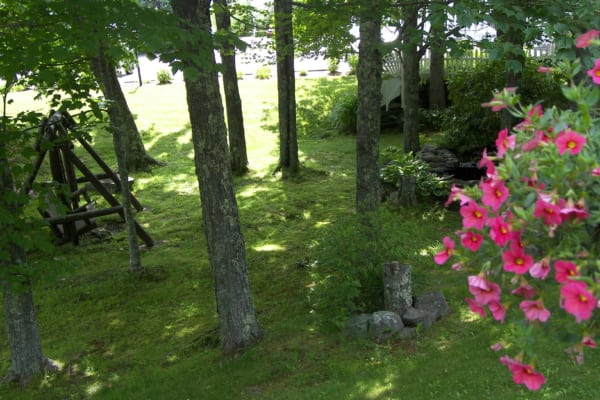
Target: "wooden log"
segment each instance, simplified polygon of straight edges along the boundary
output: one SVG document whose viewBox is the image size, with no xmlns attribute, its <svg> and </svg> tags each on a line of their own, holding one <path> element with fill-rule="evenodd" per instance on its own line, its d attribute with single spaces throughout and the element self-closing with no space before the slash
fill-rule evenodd
<svg viewBox="0 0 600 400">
<path fill-rule="evenodd" d="M 412 289 L 411 266 L 395 261 L 384 264 L 383 278 L 384 292 L 384 307 L 386 311 L 391 311 L 401 316 L 405 314 L 408 309 L 412 308 Z"/>
</svg>

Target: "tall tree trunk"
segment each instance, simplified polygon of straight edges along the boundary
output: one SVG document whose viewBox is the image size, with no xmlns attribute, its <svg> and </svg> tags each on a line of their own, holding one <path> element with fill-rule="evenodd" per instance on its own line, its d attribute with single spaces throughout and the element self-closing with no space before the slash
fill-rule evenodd
<svg viewBox="0 0 600 400">
<path fill-rule="evenodd" d="M 444 75 L 445 70 L 444 65 L 445 51 L 446 53 L 445 40 L 446 13 L 442 4 L 435 3 L 431 5 L 431 31 L 430 57 L 429 80 L 429 108 L 441 110 L 446 108 L 446 93 Z"/>
<path fill-rule="evenodd" d="M 248 277 L 244 240 L 242 234 L 235 195 L 226 138 L 227 134 L 212 45 L 200 58 L 209 60 L 209 65 L 195 65 L 193 60 L 198 58 L 200 44 L 194 48 L 184 49 L 188 53 L 182 57 L 187 68 L 197 69 L 198 75 L 193 77 L 184 75 L 194 148 L 196 172 L 200 189 L 202 212 L 209 258 L 213 274 L 220 325 L 220 338 L 223 351 L 227 354 L 242 350 L 258 341 L 262 335 L 255 312 Z M 172 0 L 173 12 L 184 20 L 206 32 L 210 32 L 210 0 Z"/>
<path fill-rule="evenodd" d="M 17 282 L 9 282 L 10 277 L 6 271 L 1 272 L 4 302 L 4 309 L 10 353 L 10 366 L 7 374 L 2 381 L 7 382 L 15 381 L 25 385 L 34 375 L 44 371 L 57 369 L 55 365 L 43 354 L 33 301 L 31 281 L 26 277 Z M 2 194 L 11 191 L 15 191 L 14 183 L 7 160 L 3 157 L 0 161 L 1 178 L 0 187 Z M 25 251 L 19 246 L 13 244 L 9 245 L 10 261 L 13 265 L 25 264 L 26 260 Z M 11 202 L 1 206 L 15 216 L 18 210 L 16 205 Z M 7 268 L 7 265 L 0 265 L 0 268 Z"/>
<path fill-rule="evenodd" d="M 298 172 L 300 166 L 298 154 L 295 91 L 294 56 L 292 17 L 292 0 L 274 0 L 275 23 L 278 100 L 279 121 L 280 153 L 278 169 L 284 174 L 288 172 L 293 174 Z"/>
<path fill-rule="evenodd" d="M 145 153 L 141 139 L 137 140 L 135 136 L 139 139 L 139 134 L 128 107 L 118 81 L 115 67 L 106 59 L 104 46 L 99 46 L 98 57 L 91 57 L 90 62 L 92 69 L 99 82 L 104 94 L 109 101 L 108 111 L 120 178 L 123 210 L 128 240 L 129 256 L 129 271 L 138 275 L 144 274 L 145 270 L 142 266 L 135 227 L 135 222 L 131 205 L 131 195 L 128 182 L 129 170 L 131 164 L 130 159 L 139 156 L 139 151 Z M 135 131 L 134 136 L 130 133 Z"/>
<path fill-rule="evenodd" d="M 235 54 L 235 48 L 231 43 L 223 43 L 220 51 L 223 68 L 223 80 L 227 117 L 227 125 L 229 137 L 229 149 L 231 157 L 231 164 L 232 172 L 236 175 L 242 175 L 248 172 L 248 161 L 241 98 L 239 92 L 236 67 Z M 218 30 L 229 31 L 231 26 L 230 18 L 227 0 L 213 0 L 217 6 L 215 11 L 216 23 Z"/>
<path fill-rule="evenodd" d="M 127 166 L 128 170 L 132 171 L 148 169 L 149 166 L 159 164 L 146 151 L 135 122 L 119 83 L 115 65 L 106 58 L 105 50 L 104 46 L 100 46 L 98 54 L 89 58 L 92 70 L 97 80 L 106 99 L 110 102 L 108 114 L 112 125 L 121 129 L 126 133 L 129 158 Z"/>
<path fill-rule="evenodd" d="M 381 106 L 382 56 L 380 51 L 381 39 L 381 21 L 382 15 L 377 3 L 368 2 L 368 4 L 361 5 L 360 16 L 360 29 L 359 60 L 357 69 L 358 91 L 356 152 L 356 209 L 359 214 L 365 214 L 376 210 L 380 202 L 380 192 L 379 163 L 378 165 Z"/>
<path fill-rule="evenodd" d="M 420 80 L 419 71 L 419 54 L 417 46 L 417 40 L 413 37 L 418 31 L 418 5 L 410 3 L 402 7 L 404 17 L 402 54 L 403 56 L 403 91 L 402 96 L 403 100 L 404 118 L 403 132 L 404 138 L 404 149 L 406 153 L 411 152 L 415 153 L 420 150 L 419 131 L 419 84 Z"/>
</svg>

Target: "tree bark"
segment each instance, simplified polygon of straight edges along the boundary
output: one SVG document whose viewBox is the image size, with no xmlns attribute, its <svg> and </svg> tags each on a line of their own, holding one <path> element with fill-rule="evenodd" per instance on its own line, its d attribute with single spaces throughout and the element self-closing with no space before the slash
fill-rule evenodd
<svg viewBox="0 0 600 400">
<path fill-rule="evenodd" d="M 7 281 L 10 277 L 8 272 L 4 271 L 1 274 L 3 287 L 4 309 L 10 353 L 10 366 L 7 374 L 1 382 L 11 382 L 16 381 L 23 385 L 38 373 L 50 370 L 56 370 L 56 366 L 43 354 L 36 317 L 33 300 L 31 282 L 27 277 L 23 277 L 16 281 Z M 0 160 L 1 174 L 0 188 L 2 192 L 15 191 L 14 182 L 6 159 Z M 13 265 L 26 263 L 26 254 L 22 247 L 13 244 L 9 246 L 10 260 Z M 17 215 L 17 205 L 11 202 L 3 205 L 10 214 Z M 7 268 L 7 265 L 0 265 L 0 268 Z"/>
<path fill-rule="evenodd" d="M 134 119 L 121 88 L 118 78 L 115 65 L 106 58 L 105 50 L 104 46 L 100 46 L 98 54 L 89 58 L 90 64 L 93 72 L 107 101 L 109 101 L 108 114 L 112 125 L 122 130 L 126 133 L 128 150 L 129 157 L 127 167 L 129 171 L 144 170 L 148 169 L 152 165 L 160 164 L 147 154 L 142 141 Z"/>
<path fill-rule="evenodd" d="M 383 269 L 384 303 L 384 310 L 389 311 L 396 312 L 399 316 L 403 316 L 412 306 L 413 302 L 412 295 L 412 278 L 411 273 L 412 267 L 406 264 L 402 264 L 396 261 L 384 264 Z"/>
<path fill-rule="evenodd" d="M 280 148 L 278 169 L 285 175 L 286 171 L 292 174 L 297 173 L 300 167 L 298 152 L 297 135 L 295 89 L 293 32 L 292 23 L 292 0 L 274 0 L 275 21 L 277 77 L 278 97 L 279 127 Z"/>
<path fill-rule="evenodd" d="M 231 43 L 223 43 L 220 51 L 223 68 L 223 81 L 226 107 L 227 117 L 227 125 L 229 137 L 229 149 L 231 157 L 231 167 L 234 175 L 242 175 L 248 172 L 248 160 L 245 136 L 242 105 L 238 84 L 235 55 L 235 48 Z M 219 6 L 215 11 L 216 23 L 218 30 L 229 31 L 231 27 L 231 23 L 228 9 L 227 0 L 214 0 L 215 5 Z"/>
<path fill-rule="evenodd" d="M 137 275 L 141 275 L 146 271 L 142 264 L 137 239 L 134 216 L 131 207 L 131 195 L 128 180 L 129 170 L 135 164 L 140 162 L 140 152 L 145 155 L 145 151 L 135 124 L 118 81 L 115 67 L 106 59 L 104 48 L 100 46 L 98 52 L 98 56 L 90 58 L 91 67 L 100 84 L 105 97 L 110 101 L 108 109 L 111 125 L 111 130 L 121 184 L 121 194 L 125 224 L 127 233 L 129 254 L 129 271 Z M 132 162 L 131 158 L 138 159 Z"/>
<path fill-rule="evenodd" d="M 403 6 L 404 23 L 403 28 L 404 34 L 402 50 L 403 58 L 403 91 L 402 96 L 403 100 L 404 118 L 403 132 L 404 138 L 404 149 L 406 153 L 412 152 L 415 153 L 420 150 L 419 129 L 419 83 L 420 79 L 419 70 L 419 54 L 416 42 L 412 36 L 418 31 L 418 6 L 414 4 Z"/>
<path fill-rule="evenodd" d="M 358 94 L 356 153 L 356 208 L 358 213 L 364 215 L 377 209 L 380 203 L 381 189 L 379 174 L 379 146 L 381 107 L 382 56 L 380 51 L 381 39 L 381 23 L 382 15 L 378 5 L 370 2 L 365 2 L 360 11 L 360 27 L 359 60 L 357 70 Z"/>
<path fill-rule="evenodd" d="M 446 16 L 445 11 L 442 5 L 436 3 L 431 5 L 431 16 L 432 21 L 430 30 L 432 39 L 430 47 L 429 89 L 429 108 L 434 109 L 441 110 L 446 108 L 446 93 L 444 75 L 445 70 L 444 65 L 444 61 L 446 49 L 444 44 L 444 40 L 446 21 Z"/>
<path fill-rule="evenodd" d="M 196 47 L 184 49 L 183 61 L 187 68 L 194 68 L 197 72 L 196 76 L 184 75 L 194 148 L 196 173 L 198 178 L 205 234 L 215 287 L 217 307 L 220 323 L 220 335 L 222 350 L 227 354 L 240 351 L 260 340 L 262 335 L 255 312 L 249 283 L 244 244 L 234 190 L 226 137 L 227 135 L 215 61 L 211 46 L 209 51 L 204 50 L 201 58 L 209 61 L 209 65 L 195 65 L 193 61 L 201 50 Z M 210 0 L 172 0 L 173 12 L 184 20 L 206 32 L 210 32 Z"/>
</svg>

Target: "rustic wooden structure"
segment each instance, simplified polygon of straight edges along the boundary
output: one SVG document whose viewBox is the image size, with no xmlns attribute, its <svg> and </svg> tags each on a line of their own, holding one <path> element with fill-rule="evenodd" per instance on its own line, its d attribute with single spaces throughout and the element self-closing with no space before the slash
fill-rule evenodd
<svg viewBox="0 0 600 400">
<path fill-rule="evenodd" d="M 79 243 L 79 236 L 94 229 L 96 225 L 95 218 L 118 213 L 124 221 L 124 214 L 123 207 L 109 188 L 114 187 L 118 192 L 121 187 L 120 176 L 109 167 L 81 135 L 70 136 L 68 132 L 76 127 L 76 123 L 68 113 L 51 111 L 50 117 L 45 119 L 40 127 L 39 136 L 35 146 L 38 154 L 33 166 L 33 171 L 25 184 L 27 189 L 31 188 L 37 176 L 47 153 L 48 155 L 52 180 L 62 188 L 56 194 L 61 203 L 54 202 L 49 200 L 46 209 L 40 211 L 49 223 L 52 230 L 58 238 L 59 244 L 71 242 L 75 245 Z M 92 172 L 74 152 L 74 145 L 72 140 L 77 140 L 103 171 L 99 174 Z M 153 246 L 153 240 L 139 224 L 135 222 L 136 232 L 140 239 L 149 247 Z M 105 208 L 96 208 L 96 202 L 91 200 L 90 193 L 94 189 L 105 199 L 109 206 Z M 138 211 L 142 211 L 143 207 L 135 197 L 131 194 L 131 203 Z M 66 208 L 66 213 L 57 211 L 62 207 Z"/>
</svg>

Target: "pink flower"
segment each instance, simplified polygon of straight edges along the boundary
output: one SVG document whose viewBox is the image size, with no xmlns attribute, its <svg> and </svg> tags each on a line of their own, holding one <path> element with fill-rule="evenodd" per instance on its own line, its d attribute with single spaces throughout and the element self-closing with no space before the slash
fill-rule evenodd
<svg viewBox="0 0 600 400">
<path fill-rule="evenodd" d="M 545 132 L 541 130 L 536 130 L 534 134 L 534 138 L 524 143 L 521 147 L 521 149 L 525 152 L 531 151 L 532 150 L 541 145 L 549 142 L 549 139 Z"/>
<path fill-rule="evenodd" d="M 488 157 L 487 153 L 487 149 L 484 149 L 482 157 L 483 158 L 479 161 L 478 166 L 480 168 L 486 168 L 486 176 L 491 179 L 496 179 L 497 175 L 496 174 L 496 169 L 495 165 L 492 160 Z"/>
<path fill-rule="evenodd" d="M 541 67 L 538 67 L 537 72 L 542 73 L 549 73 L 553 71 L 553 68 L 543 66 L 539 66 Z"/>
<path fill-rule="evenodd" d="M 592 176 L 598 177 L 599 175 L 600 177 L 600 168 L 594 168 L 592 171 Z"/>
<path fill-rule="evenodd" d="M 583 34 L 582 34 L 577 38 L 575 47 L 580 48 L 584 48 L 589 46 L 593 40 L 599 37 L 600 33 L 600 31 L 593 29 Z"/>
<path fill-rule="evenodd" d="M 497 217 L 489 219 L 486 224 L 490 227 L 490 235 L 491 239 L 495 242 L 495 244 L 501 247 L 505 245 L 512 237 L 510 229 L 508 223 L 504 221 L 502 217 L 498 216 Z"/>
<path fill-rule="evenodd" d="M 465 300 L 469 305 L 470 311 L 479 314 L 483 319 L 486 315 L 486 310 L 479 304 L 472 299 L 470 298 L 465 298 Z"/>
<path fill-rule="evenodd" d="M 556 205 L 549 202 L 544 199 L 544 196 L 540 196 L 535 204 L 534 211 L 534 217 L 539 218 L 543 218 L 545 224 L 549 226 L 554 225 L 558 225 L 562 222 L 562 218 L 560 214 L 560 208 Z"/>
<path fill-rule="evenodd" d="M 479 230 L 483 229 L 487 214 L 486 210 L 478 205 L 475 201 L 472 201 L 461 207 L 460 213 L 463 218 L 463 228 L 473 228 Z"/>
<path fill-rule="evenodd" d="M 516 135 L 508 135 L 508 129 L 505 128 L 500 131 L 497 138 L 495 142 L 497 149 L 497 157 L 502 158 L 508 149 L 514 149 L 516 145 Z"/>
<path fill-rule="evenodd" d="M 460 200 L 460 205 L 462 206 L 474 200 L 464 194 L 462 189 L 453 184 L 451 187 L 449 196 L 445 204 L 443 205 L 447 206 L 450 205 L 453 201 L 458 200 Z"/>
<path fill-rule="evenodd" d="M 508 250 L 503 252 L 502 257 L 504 270 L 509 272 L 513 272 L 520 275 L 526 273 L 533 264 L 533 260 L 531 256 L 527 254 L 522 250 L 515 248 L 511 248 Z"/>
<path fill-rule="evenodd" d="M 488 179 L 481 182 L 479 186 L 482 191 L 483 195 L 481 200 L 483 204 L 490 207 L 495 211 L 497 211 L 508 197 L 509 195 L 509 191 L 502 180 Z"/>
<path fill-rule="evenodd" d="M 512 375 L 513 380 L 515 384 L 523 384 L 530 390 L 534 391 L 539 390 L 541 386 L 545 383 L 545 376 L 534 370 L 532 366 L 520 362 L 507 356 L 500 357 L 500 362 L 508 367 Z"/>
<path fill-rule="evenodd" d="M 561 307 L 563 308 L 569 313 L 575 316 L 577 322 L 579 323 L 590 318 L 596 305 L 596 301 L 591 293 L 587 289 L 587 283 L 580 281 L 574 281 L 570 280 L 560 288 L 561 302 Z"/>
<path fill-rule="evenodd" d="M 524 297 L 526 299 L 531 299 L 537 292 L 533 287 L 528 284 L 522 284 L 522 285 L 512 291 L 511 294 Z"/>
<path fill-rule="evenodd" d="M 526 318 L 530 321 L 538 320 L 544 324 L 549 318 L 551 314 L 550 311 L 545 308 L 541 300 L 533 301 L 529 300 L 525 300 L 520 303 L 520 308 L 524 313 Z"/>
<path fill-rule="evenodd" d="M 571 198 L 566 201 L 562 200 L 558 202 L 560 206 L 560 213 L 563 221 L 569 221 L 575 219 L 581 221 L 589 217 L 589 213 L 585 210 L 585 201 L 582 199 L 575 203 Z"/>
<path fill-rule="evenodd" d="M 482 235 L 469 231 L 467 231 L 461 235 L 461 244 L 466 248 L 472 251 L 477 251 L 481 244 L 483 239 Z"/>
<path fill-rule="evenodd" d="M 493 301 L 488 304 L 488 307 L 494 319 L 502 323 L 503 323 L 505 318 L 506 312 L 506 308 L 500 303 L 496 301 Z"/>
<path fill-rule="evenodd" d="M 535 263 L 529 270 L 529 274 L 533 277 L 539 279 L 545 279 L 549 273 L 551 268 L 550 267 L 549 259 L 545 258 Z"/>
<path fill-rule="evenodd" d="M 556 138 L 555 142 L 557 146 L 559 154 L 561 155 L 568 151 L 573 155 L 577 154 L 581 151 L 583 147 L 586 142 L 586 138 L 574 131 L 570 130 L 564 130 L 559 132 Z M 598 66 L 597 74 L 598 82 L 594 82 L 600 85 L 600 58 L 597 62 Z"/>
<path fill-rule="evenodd" d="M 596 342 L 589 336 L 587 335 L 582 338 L 581 343 L 584 346 L 591 348 L 595 348 L 597 347 Z"/>
<path fill-rule="evenodd" d="M 462 269 L 462 264 L 459 262 L 456 263 L 451 266 L 451 268 L 452 270 L 459 271 Z"/>
<path fill-rule="evenodd" d="M 454 251 L 455 245 L 454 241 L 447 236 L 443 238 L 442 243 L 444 244 L 445 248 L 434 256 L 434 260 L 436 264 L 440 265 L 445 263 L 452 255 Z"/>
<path fill-rule="evenodd" d="M 566 283 L 571 280 L 571 278 L 579 275 L 577 268 L 575 264 L 571 262 L 563 260 L 558 260 L 554 263 L 555 275 L 555 280 L 559 283 Z"/>
<path fill-rule="evenodd" d="M 489 281 L 484 277 L 480 275 L 474 275 L 468 277 L 468 285 L 469 291 L 474 297 L 476 302 L 480 305 L 486 305 L 493 302 L 499 302 L 501 295 L 501 290 L 500 286 L 493 282 Z"/>
<path fill-rule="evenodd" d="M 497 352 L 504 348 L 504 344 L 502 342 L 498 342 L 490 346 L 490 349 Z"/>
</svg>

